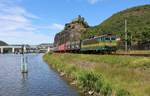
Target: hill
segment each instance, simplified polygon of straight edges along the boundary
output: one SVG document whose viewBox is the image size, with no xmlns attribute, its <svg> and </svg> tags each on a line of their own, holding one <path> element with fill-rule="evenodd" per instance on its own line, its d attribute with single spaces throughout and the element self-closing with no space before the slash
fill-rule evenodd
<svg viewBox="0 0 150 96">
<path fill-rule="evenodd" d="M 8 44 L 2 41 L 0 41 L 0 46 L 4 46 L 8 45 Z"/>
<path fill-rule="evenodd" d="M 77 41 L 81 39 L 81 36 L 82 32 L 86 31 L 86 30 L 89 26 L 87 22 L 85 21 L 84 17 L 82 17 L 79 15 L 78 17 L 74 19 L 70 22 L 65 24 L 65 26 L 63 30 L 55 35 L 54 42 L 55 47 L 56 45 L 60 45 L 66 43 L 66 42 Z"/>
<path fill-rule="evenodd" d="M 142 5 L 144 6 L 139 6 L 127 9 L 117 13 L 113 15 L 102 23 L 96 26 L 88 28 L 88 32 L 87 30 L 83 35 L 82 33 L 82 39 L 87 38 L 94 35 L 99 35 L 107 33 L 117 34 L 119 36 L 123 39 L 124 39 L 125 21 L 125 19 L 127 20 L 128 38 L 128 44 L 133 45 L 138 45 L 148 43 L 150 43 L 150 5 Z"/>
</svg>

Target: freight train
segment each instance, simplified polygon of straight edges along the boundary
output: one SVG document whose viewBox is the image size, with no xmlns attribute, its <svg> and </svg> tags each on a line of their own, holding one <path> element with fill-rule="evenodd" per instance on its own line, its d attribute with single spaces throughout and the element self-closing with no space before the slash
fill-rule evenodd
<svg viewBox="0 0 150 96">
<path fill-rule="evenodd" d="M 69 41 L 65 43 L 58 45 L 54 47 L 54 52 L 75 52 L 90 53 L 109 53 L 116 52 L 119 39 L 117 36 L 109 34 L 104 34 L 106 35 L 103 35 L 96 37 L 91 38 L 83 40 L 75 41 L 71 42 Z"/>
</svg>

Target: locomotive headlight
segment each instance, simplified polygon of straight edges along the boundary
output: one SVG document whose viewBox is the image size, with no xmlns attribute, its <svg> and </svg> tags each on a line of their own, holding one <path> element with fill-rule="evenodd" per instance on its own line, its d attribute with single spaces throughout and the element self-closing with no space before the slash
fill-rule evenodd
<svg viewBox="0 0 150 96">
<path fill-rule="evenodd" d="M 120 41 L 121 39 L 119 36 L 117 39 L 116 37 L 116 41 Z"/>
</svg>

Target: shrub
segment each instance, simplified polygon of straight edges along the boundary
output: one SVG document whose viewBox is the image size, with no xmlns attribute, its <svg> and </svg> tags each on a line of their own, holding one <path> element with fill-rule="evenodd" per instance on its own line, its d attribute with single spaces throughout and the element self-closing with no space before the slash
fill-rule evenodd
<svg viewBox="0 0 150 96">
<path fill-rule="evenodd" d="M 99 93 L 101 90 L 103 86 L 104 82 L 104 80 L 102 76 L 100 76 L 100 77 L 95 83 L 95 91 Z"/>
<path fill-rule="evenodd" d="M 74 75 L 75 75 L 77 68 L 76 69 L 75 65 L 69 64 L 71 65 L 67 65 L 65 68 L 65 70 L 68 76 L 75 77 Z"/>
<path fill-rule="evenodd" d="M 121 89 L 117 91 L 116 96 L 131 96 L 129 92 L 123 89 Z"/>
<path fill-rule="evenodd" d="M 110 84 L 106 83 L 104 83 L 102 87 L 101 92 L 104 96 L 110 96 L 112 93 L 112 86 L 111 88 Z"/>
<path fill-rule="evenodd" d="M 77 80 L 81 87 L 86 89 L 89 90 L 94 90 L 95 86 L 95 84 L 99 79 L 99 75 L 94 73 L 93 71 L 84 71 L 86 70 L 79 72 L 77 78 Z"/>
</svg>

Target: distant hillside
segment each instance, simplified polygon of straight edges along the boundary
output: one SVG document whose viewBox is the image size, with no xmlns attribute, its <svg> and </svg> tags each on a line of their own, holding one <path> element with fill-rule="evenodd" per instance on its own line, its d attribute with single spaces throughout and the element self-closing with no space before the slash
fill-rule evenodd
<svg viewBox="0 0 150 96">
<path fill-rule="evenodd" d="M 82 39 L 87 38 L 94 35 L 99 35 L 107 33 L 110 33 L 117 34 L 119 37 L 120 35 L 123 40 L 124 38 L 124 29 L 125 23 L 124 25 L 125 19 L 127 20 L 128 36 L 128 42 L 134 44 L 139 44 L 143 43 L 150 42 L 150 5 L 142 5 L 144 6 L 139 6 L 131 8 L 128 9 L 115 14 L 106 20 L 102 23 L 96 26 L 90 28 L 83 34 L 82 35 Z"/>
<path fill-rule="evenodd" d="M 8 44 L 2 41 L 0 41 L 0 46 L 4 46 L 8 45 Z"/>
</svg>

